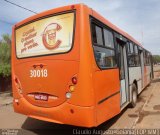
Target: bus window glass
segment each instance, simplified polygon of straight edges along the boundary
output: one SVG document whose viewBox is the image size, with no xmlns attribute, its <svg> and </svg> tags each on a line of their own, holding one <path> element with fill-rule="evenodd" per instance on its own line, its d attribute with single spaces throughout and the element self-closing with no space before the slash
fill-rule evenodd
<svg viewBox="0 0 160 135">
<path fill-rule="evenodd" d="M 95 58 L 97 63 L 100 68 L 111 68 L 116 66 L 115 57 L 115 51 L 113 50 L 108 49 L 95 46 L 94 47 Z"/>
<path fill-rule="evenodd" d="M 103 41 L 102 32 L 102 28 L 98 26 L 95 27 L 96 31 L 96 36 L 97 42 L 96 43 L 100 45 L 103 45 Z"/>
<path fill-rule="evenodd" d="M 135 59 L 134 54 L 130 54 L 132 53 L 128 54 L 129 65 L 130 67 L 135 66 Z"/>
<path fill-rule="evenodd" d="M 138 46 L 136 45 L 134 46 L 135 54 L 135 66 L 140 66 L 140 56 L 138 52 Z"/>
<path fill-rule="evenodd" d="M 97 25 L 98 24 L 92 23 L 92 34 L 93 44 L 95 59 L 97 64 L 101 69 L 114 68 L 117 66 L 115 56 L 114 44 L 113 35 L 111 31 L 109 31 L 106 29 Z M 103 34 L 104 36 L 105 46 L 103 43 Z"/>
<path fill-rule="evenodd" d="M 97 39 L 96 34 L 95 24 L 92 24 L 92 39 L 94 43 L 97 43 Z"/>
<path fill-rule="evenodd" d="M 132 43 L 129 43 L 129 49 L 130 47 L 128 54 L 128 58 L 130 68 L 131 67 L 135 66 L 135 59 L 134 48 Z"/>
<path fill-rule="evenodd" d="M 121 80 L 125 79 L 125 74 L 124 61 L 123 49 L 124 48 L 120 47 L 119 57 L 120 65 L 120 78 Z M 119 44 L 118 46 L 120 46 Z"/>
<path fill-rule="evenodd" d="M 103 41 L 102 28 L 96 25 L 97 24 L 92 24 L 92 34 L 93 42 L 99 45 L 103 45 Z"/>
<path fill-rule="evenodd" d="M 127 52 L 130 53 L 130 46 L 128 42 L 127 43 Z"/>
<path fill-rule="evenodd" d="M 61 53 L 67 52 L 71 49 L 72 45 L 73 38 L 74 24 L 74 13 L 66 13 L 64 14 L 58 15 L 50 17 L 45 18 L 35 21 L 23 26 L 16 29 L 16 53 L 18 58 L 22 58 L 36 56 Z"/>
<path fill-rule="evenodd" d="M 113 32 L 112 34 L 112 32 L 106 29 L 104 29 L 104 36 L 105 46 L 107 47 L 114 48 Z"/>
<path fill-rule="evenodd" d="M 138 54 L 138 49 L 137 45 L 134 46 L 135 52 L 135 54 Z"/>
<path fill-rule="evenodd" d="M 135 54 L 135 66 L 140 66 L 140 56 L 137 54 Z"/>
<path fill-rule="evenodd" d="M 134 53 L 134 50 L 133 45 L 134 44 L 130 43 L 130 53 Z"/>
<path fill-rule="evenodd" d="M 151 56 L 149 52 L 148 55 L 148 65 L 151 65 Z"/>
<path fill-rule="evenodd" d="M 150 55 L 146 50 L 145 52 L 145 65 L 149 66 L 150 64 Z"/>
<path fill-rule="evenodd" d="M 144 61 L 144 65 L 146 65 L 146 54 L 144 49 L 143 51 L 143 55 Z"/>
</svg>

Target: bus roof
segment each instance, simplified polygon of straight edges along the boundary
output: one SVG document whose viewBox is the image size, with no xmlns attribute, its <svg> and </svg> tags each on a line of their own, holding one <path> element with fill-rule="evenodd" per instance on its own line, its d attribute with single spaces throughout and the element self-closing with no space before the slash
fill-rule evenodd
<svg viewBox="0 0 160 135">
<path fill-rule="evenodd" d="M 92 14 L 95 16 L 109 27 L 115 31 L 122 35 L 136 44 L 142 47 L 142 45 L 140 43 L 127 33 L 119 28 L 113 24 L 108 20 L 106 19 L 94 10 L 92 8 L 91 11 L 92 9 Z"/>
<path fill-rule="evenodd" d="M 90 8 L 86 5 L 81 3 L 81 4 L 70 5 L 56 8 L 42 12 L 28 18 L 16 24 L 14 27 L 20 27 L 20 26 L 25 24 L 33 20 L 35 20 L 42 17 L 42 16 L 46 16 L 52 13 L 53 14 L 55 13 L 64 11 L 73 9 L 73 8 L 75 9 L 82 6 L 86 6 L 90 11 L 91 15 L 93 15 L 97 17 L 97 19 L 98 19 L 102 22 L 104 23 L 112 29 L 122 35 L 136 44 L 142 47 L 142 45 L 140 43 L 127 33 L 122 30 L 113 24 L 108 20 L 106 19 L 98 13 L 92 9 Z"/>
</svg>

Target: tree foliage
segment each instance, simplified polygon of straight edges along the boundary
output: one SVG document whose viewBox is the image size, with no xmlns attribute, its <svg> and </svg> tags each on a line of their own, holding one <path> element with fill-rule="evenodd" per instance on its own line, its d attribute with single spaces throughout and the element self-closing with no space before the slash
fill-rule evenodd
<svg viewBox="0 0 160 135">
<path fill-rule="evenodd" d="M 155 64 L 160 63 L 160 55 L 153 55 L 153 63 Z"/>
<path fill-rule="evenodd" d="M 10 64 L 11 60 L 11 36 L 8 34 L 4 34 L 3 36 L 2 34 L 2 39 L 0 41 L 0 76 L 6 77 L 10 76 L 11 72 L 11 68 Z"/>
</svg>

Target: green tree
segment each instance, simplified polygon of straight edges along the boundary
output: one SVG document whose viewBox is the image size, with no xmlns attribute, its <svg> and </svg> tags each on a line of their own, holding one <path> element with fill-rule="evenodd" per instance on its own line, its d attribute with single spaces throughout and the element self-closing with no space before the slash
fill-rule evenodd
<svg viewBox="0 0 160 135">
<path fill-rule="evenodd" d="M 11 80 L 10 75 L 11 77 L 11 63 L 10 65 L 11 59 L 11 36 L 9 34 L 5 34 L 3 35 L 2 36 L 2 37 L 0 41 L 0 91 L 4 91 L 6 87 L 7 88 L 8 86 L 8 85 L 6 86 L 6 82 L 10 82 Z"/>
<path fill-rule="evenodd" d="M 160 55 L 153 55 L 153 63 L 155 64 L 160 63 Z"/>
</svg>

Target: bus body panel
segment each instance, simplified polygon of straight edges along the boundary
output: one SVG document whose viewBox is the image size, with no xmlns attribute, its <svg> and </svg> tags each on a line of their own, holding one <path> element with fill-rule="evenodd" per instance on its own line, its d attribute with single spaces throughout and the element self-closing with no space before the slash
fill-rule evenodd
<svg viewBox="0 0 160 135">
<path fill-rule="evenodd" d="M 138 94 L 141 92 L 142 88 L 142 78 L 141 67 L 129 67 L 129 79 L 130 91 L 132 89 L 132 85 L 134 82 L 135 80 L 137 83 L 138 90 Z"/>
<path fill-rule="evenodd" d="M 19 100 L 19 104 L 18 104 L 14 102 L 13 103 L 14 108 L 15 112 L 23 114 L 33 118 L 46 121 L 51 122 L 62 124 L 76 125 L 79 126 L 91 127 L 95 126 L 94 123 L 94 108 L 92 107 L 86 107 L 76 106 L 71 104 L 65 103 L 60 105 L 56 107 L 47 108 L 39 107 L 35 106 L 31 104 L 26 100 L 24 98 L 20 98 Z M 28 109 L 25 109 L 26 108 Z"/>
<path fill-rule="evenodd" d="M 43 62 L 41 61 L 31 61 L 23 63 L 20 63 L 16 65 L 15 73 L 17 73 L 13 76 L 16 76 L 20 82 L 23 91 L 22 92 L 23 97 L 29 102 L 34 105 L 39 106 L 46 107 L 50 107 L 57 106 L 63 103 L 67 100 L 65 96 L 68 91 L 70 85 L 72 85 L 71 81 L 72 77 L 76 75 L 78 72 L 79 62 L 74 61 L 60 60 L 43 60 Z M 46 104 L 46 101 L 36 100 L 33 98 L 40 93 L 48 95 L 48 100 Z M 42 68 L 38 66 L 39 67 L 34 68 L 33 65 L 38 65 L 42 63 L 45 66 Z M 47 72 L 46 77 L 41 77 L 46 74 L 45 72 Z M 71 67 L 72 64 L 72 69 Z M 36 77 L 33 76 L 38 76 Z"/>
<path fill-rule="evenodd" d="M 90 31 L 89 14 L 91 12 L 89 8 L 88 10 L 88 7 L 82 4 L 80 12 L 80 17 L 78 21 L 77 22 L 77 27 L 79 27 L 80 35 L 79 39 L 80 49 L 80 58 L 79 62 L 80 62 L 79 66 L 79 70 L 78 81 L 76 88 L 77 88 L 73 94 L 73 95 L 69 102 L 75 105 L 88 106 L 94 106 L 95 104 L 95 98 L 93 86 L 93 73 L 95 69 L 94 56 L 93 50 L 92 47 L 91 35 Z"/>
<path fill-rule="evenodd" d="M 151 81 L 151 66 L 144 66 L 144 87 L 146 87 Z"/>
<path fill-rule="evenodd" d="M 95 101 L 93 89 L 92 84 L 92 77 L 93 65 L 92 63 L 93 55 L 91 43 L 90 31 L 83 26 L 89 27 L 89 15 L 87 19 L 86 17 L 89 9 L 85 6 L 80 4 L 81 5 L 75 5 L 73 9 L 69 6 L 66 7 L 48 11 L 44 13 L 29 18 L 19 23 L 13 27 L 13 31 L 12 40 L 13 38 L 12 47 L 12 82 L 14 101 L 14 108 L 15 112 L 21 113 L 31 117 L 47 121 L 51 121 L 53 122 L 74 125 L 81 126 L 92 127 L 96 125 L 95 114 L 95 106 L 94 108 Z M 59 12 L 65 12 L 66 10 L 76 10 L 76 20 L 74 36 L 74 40 L 73 47 L 69 53 L 60 54 L 56 55 L 52 55 L 29 58 L 19 59 L 16 58 L 15 43 L 15 29 L 20 26 L 35 19 L 37 19 L 41 17 Z M 42 64 L 46 67 L 49 72 L 49 77 L 45 78 L 32 78 L 32 82 L 29 76 L 29 71 L 33 70 L 33 65 L 39 65 Z M 34 96 L 29 94 L 33 94 L 36 93 L 41 93 L 46 94 L 53 95 L 53 97 L 56 92 L 58 96 L 63 98 L 54 102 L 51 101 L 46 103 L 46 101 L 35 101 Z M 73 85 L 71 81 L 73 76 L 76 76 L 78 81 L 72 94 L 72 98 L 68 100 L 65 96 L 66 92 L 69 91 L 69 86 Z M 22 94 L 20 94 L 16 86 L 15 81 L 16 76 L 24 89 Z M 87 30 L 86 32 L 87 36 L 83 34 L 85 29 Z M 80 46 L 81 43 L 84 46 Z M 58 113 L 62 111 L 64 113 Z M 71 118 L 67 116 L 73 117 Z"/>
<path fill-rule="evenodd" d="M 17 24 L 13 27 L 12 38 L 12 84 L 14 101 L 13 103 L 15 112 L 24 114 L 30 117 L 42 120 L 47 121 L 63 124 L 67 124 L 79 126 L 90 127 L 94 127 L 99 125 L 105 121 L 111 118 L 120 113 L 121 109 L 120 78 L 119 66 L 115 67 L 117 68 L 101 70 L 98 66 L 95 60 L 93 47 L 92 44 L 90 20 L 90 15 L 102 22 L 106 25 L 124 36 L 139 45 L 140 45 L 137 41 L 127 34 L 105 19 L 93 10 L 82 4 L 76 4 L 78 5 L 67 6 L 51 10 L 38 14 L 23 21 Z M 52 14 L 63 13 L 68 12 L 72 11 L 76 13 L 73 47 L 70 52 L 61 54 L 44 56 L 26 58 L 22 59 L 18 59 L 16 56 L 15 43 L 15 30 L 20 27 L 34 20 L 47 16 L 51 16 Z M 40 64 L 44 65 L 43 69 L 47 69 L 49 76 L 46 78 L 30 78 L 30 70 L 34 70 L 32 65 L 40 65 Z M 26 97 L 31 93 L 43 93 L 51 95 L 55 97 L 52 97 L 54 101 L 53 102 L 49 100 L 49 102 L 43 101 L 35 101 L 34 97 L 30 95 L 32 97 Z M 149 78 L 145 77 L 150 73 L 150 67 L 144 66 L 144 73 L 145 71 L 144 77 L 145 87 L 149 82 Z M 17 77 L 21 85 L 24 89 L 21 94 L 17 88 L 15 77 Z M 71 89 L 69 87 L 73 85 L 75 89 L 70 93 L 72 94 L 70 99 L 67 99 L 66 94 Z M 141 74 L 135 76 L 130 78 L 131 82 L 135 79 L 139 79 Z M 74 85 L 71 78 L 75 76 L 77 79 L 77 84 Z M 141 73 L 138 67 L 137 69 L 133 69 L 134 75 L 136 71 L 137 72 Z M 61 98 L 56 101 L 56 96 Z M 141 88 L 140 83 L 138 83 L 138 87 Z"/>
<path fill-rule="evenodd" d="M 148 82 L 147 80 L 148 84 L 151 82 L 152 77 L 151 73 L 152 75 L 152 71 L 151 66 L 147 66 L 148 74 Z"/>
<path fill-rule="evenodd" d="M 104 102 L 101 104 L 97 105 L 96 111 L 97 117 L 97 126 L 112 118 L 117 115 L 121 112 L 120 105 L 120 91 L 119 93 L 110 98 L 109 98 Z"/>
<path fill-rule="evenodd" d="M 97 125 L 98 125 L 107 120 L 118 114 L 120 111 L 120 91 L 119 74 L 119 70 L 117 69 L 112 69 L 108 70 L 100 70 L 95 72 L 93 76 L 94 80 L 94 83 L 93 83 L 95 91 L 96 99 L 96 109 L 97 121 Z"/>
<path fill-rule="evenodd" d="M 118 114 L 119 114 L 121 110 L 120 105 L 120 100 L 121 102 L 120 95 L 120 88 L 119 73 L 119 69 L 117 68 L 113 69 L 109 69 L 101 70 L 100 69 L 97 64 L 94 57 L 93 60 L 94 62 L 94 70 L 95 68 L 93 75 L 93 84 L 95 96 L 96 116 L 96 122 L 97 126 L 104 122 L 104 121 L 108 120 Z M 96 12 L 93 10 L 91 10 L 90 15 L 95 18 L 102 21 L 104 23 L 113 28 L 118 29 L 108 21 L 107 21 Z M 92 48 L 92 52 L 94 52 L 93 50 L 93 46 Z M 94 45 L 91 42 L 92 46 Z M 92 35 L 91 33 L 90 35 Z M 114 107 L 113 105 L 114 103 Z M 94 53 L 93 55 L 94 56 Z"/>
</svg>

